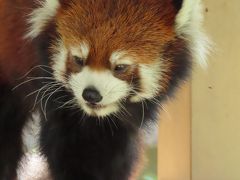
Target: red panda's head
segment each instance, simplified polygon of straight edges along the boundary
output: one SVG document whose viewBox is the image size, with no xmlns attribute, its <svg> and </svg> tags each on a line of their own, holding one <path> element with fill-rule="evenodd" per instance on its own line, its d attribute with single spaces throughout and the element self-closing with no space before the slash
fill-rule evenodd
<svg viewBox="0 0 240 180">
<path fill-rule="evenodd" d="M 103 117 L 118 112 L 123 101 L 128 101 L 132 103 L 140 102 L 149 99 L 153 99 L 158 96 L 166 95 L 170 90 L 185 74 L 190 63 L 190 59 L 196 54 L 197 56 L 202 55 L 199 49 L 198 37 L 202 35 L 198 23 L 193 21 L 200 21 L 202 17 L 194 15 L 195 11 L 199 12 L 199 6 L 192 4 L 192 8 L 191 12 L 189 11 L 190 1 L 186 0 L 185 5 L 181 1 L 171 0 L 70 0 L 72 1 L 44 0 L 38 9 L 34 10 L 30 18 L 31 28 L 27 36 L 33 38 L 37 37 L 42 32 L 49 22 L 54 22 L 56 29 L 57 35 L 53 41 L 51 47 L 52 66 L 55 78 L 60 82 L 68 89 L 73 92 L 75 98 L 80 108 L 88 114 L 94 116 Z"/>
</svg>

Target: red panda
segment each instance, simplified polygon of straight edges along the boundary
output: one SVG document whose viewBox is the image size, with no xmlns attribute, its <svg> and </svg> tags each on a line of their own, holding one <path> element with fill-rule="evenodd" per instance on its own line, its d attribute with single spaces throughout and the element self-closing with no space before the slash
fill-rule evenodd
<svg viewBox="0 0 240 180">
<path fill-rule="evenodd" d="M 33 112 L 40 112 L 41 120 L 40 126 L 39 149 L 42 155 L 46 159 L 52 180 L 133 180 L 138 179 L 142 159 L 142 132 L 148 129 L 148 122 L 156 122 L 158 112 L 162 102 L 188 74 L 193 58 L 204 65 L 207 52 L 207 39 L 202 30 L 201 25 L 202 18 L 200 0 L 66 0 L 39 0 L 35 2 L 28 0 L 14 0 L 8 1 L 0 0 L 0 118 L 0 178 L 11 180 L 17 178 L 17 168 L 23 155 L 23 144 L 22 133 Z"/>
</svg>

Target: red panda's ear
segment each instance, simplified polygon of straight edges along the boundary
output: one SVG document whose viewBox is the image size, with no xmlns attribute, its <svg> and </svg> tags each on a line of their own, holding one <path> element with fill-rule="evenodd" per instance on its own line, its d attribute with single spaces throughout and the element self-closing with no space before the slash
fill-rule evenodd
<svg viewBox="0 0 240 180">
<path fill-rule="evenodd" d="M 182 8 L 183 0 L 171 0 L 173 4 L 177 11 L 178 11 Z"/>
</svg>

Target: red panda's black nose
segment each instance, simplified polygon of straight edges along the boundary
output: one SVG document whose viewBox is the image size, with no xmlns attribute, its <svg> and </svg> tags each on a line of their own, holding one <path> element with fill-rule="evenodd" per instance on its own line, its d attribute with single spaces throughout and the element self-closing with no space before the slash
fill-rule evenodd
<svg viewBox="0 0 240 180">
<path fill-rule="evenodd" d="M 102 99 L 102 97 L 98 90 L 93 87 L 88 87 L 86 88 L 85 88 L 82 94 L 83 99 L 90 103 L 97 103 L 101 101 Z"/>
</svg>

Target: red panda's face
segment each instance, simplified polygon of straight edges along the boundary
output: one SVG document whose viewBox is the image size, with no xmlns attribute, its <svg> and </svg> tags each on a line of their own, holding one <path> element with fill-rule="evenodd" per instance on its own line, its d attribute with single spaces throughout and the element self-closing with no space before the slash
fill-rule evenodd
<svg viewBox="0 0 240 180">
<path fill-rule="evenodd" d="M 59 81 L 74 94 L 74 97 L 80 107 L 88 114 L 93 116 L 104 117 L 122 110 L 127 107 L 129 108 L 136 107 L 147 102 L 158 103 L 167 96 L 186 75 L 191 64 L 192 58 L 196 59 L 201 65 L 206 66 L 206 57 L 208 50 L 208 40 L 202 31 L 201 25 L 202 19 L 201 13 L 202 9 L 200 3 L 195 1 L 187 0 L 182 4 L 183 0 L 70 0 L 40 0 L 37 8 L 30 13 L 28 21 L 29 27 L 25 37 L 38 40 L 42 36 L 47 36 L 47 39 L 51 39 L 51 52 L 44 52 L 48 61 L 50 53 L 55 78 Z M 49 43 L 40 46 L 40 50 L 44 51 L 44 48 L 49 47 Z"/>
<path fill-rule="evenodd" d="M 84 4 L 79 1 L 74 1 L 66 7 L 59 10 L 57 17 L 57 29 L 59 37 L 53 46 L 53 66 L 55 77 L 62 82 L 72 91 L 79 105 L 87 114 L 101 117 L 118 112 L 123 101 L 138 102 L 156 97 L 165 91 L 168 85 L 168 78 L 164 74 L 170 67 L 170 63 L 163 63 L 163 58 L 164 49 L 169 42 L 174 41 L 175 36 L 174 25 L 175 9 L 170 6 L 165 11 L 166 4 L 155 5 L 157 1 L 138 1 L 142 3 L 135 4 L 134 1 L 86 1 Z"/>
</svg>

